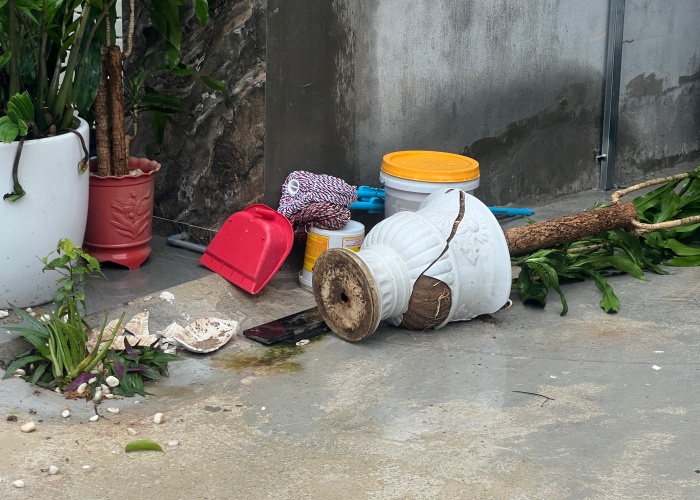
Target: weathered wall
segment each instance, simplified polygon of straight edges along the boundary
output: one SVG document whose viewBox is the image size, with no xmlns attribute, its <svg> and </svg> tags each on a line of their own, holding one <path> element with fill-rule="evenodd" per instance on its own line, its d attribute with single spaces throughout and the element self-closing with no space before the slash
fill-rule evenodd
<svg viewBox="0 0 700 500">
<path fill-rule="evenodd" d="M 700 31 L 697 24 L 700 19 L 700 3 L 696 0 L 678 0 L 671 2 L 660 0 L 628 0 L 626 5 L 621 77 L 617 180 L 624 185 L 647 176 L 647 172 L 691 156 L 700 149 Z"/>
<path fill-rule="evenodd" d="M 156 182 L 156 216 L 206 227 L 217 227 L 231 214 L 262 198 L 264 169 L 266 4 L 266 0 L 210 0 L 210 21 L 206 27 L 200 26 L 191 9 L 183 10 L 188 18 L 183 38 L 184 62 L 202 73 L 223 81 L 236 103 L 235 110 L 226 105 L 223 95 L 207 90 L 199 81 L 168 76 L 158 78 L 155 87 L 173 92 L 182 99 L 189 113 L 175 118 L 183 125 L 182 129 L 170 127 L 166 132 L 165 144 L 157 146 L 145 118 L 131 148 L 132 154 L 147 156 L 162 162 L 162 168 Z M 130 61 L 138 61 L 149 45 L 149 27 L 141 17 L 137 22 L 136 53 Z M 126 67 L 127 74 L 136 70 L 133 62 Z M 137 4 L 137 12 L 144 7 Z"/>
<path fill-rule="evenodd" d="M 271 204 L 278 199 L 279 185 L 290 171 L 301 168 L 330 173 L 352 182 L 377 185 L 381 157 L 388 152 L 405 149 L 431 149 L 465 153 L 481 161 L 481 185 L 476 194 L 491 204 L 524 201 L 598 187 L 599 165 L 595 158 L 600 142 L 607 33 L 608 0 L 534 0 L 515 2 L 508 0 L 386 0 L 309 2 L 302 17 L 286 18 L 302 4 L 298 1 L 270 0 L 267 98 L 266 199 Z M 700 30 L 689 29 L 699 7 L 691 0 L 677 3 L 661 16 L 644 1 L 628 0 L 628 12 L 626 30 L 645 32 L 647 24 L 660 23 L 647 43 L 655 45 L 659 58 L 666 54 L 663 66 L 640 44 L 640 63 L 622 67 L 625 86 L 637 75 L 665 66 L 675 87 L 682 74 L 685 88 L 674 91 L 680 102 L 697 112 L 693 65 L 700 42 Z M 648 127 L 651 116 L 669 100 L 663 89 L 650 102 L 638 100 L 640 109 L 628 117 L 632 125 L 620 127 L 632 140 L 622 141 L 620 156 L 659 132 Z M 697 125 L 687 112 L 676 132 L 671 125 L 678 113 L 668 109 L 663 117 L 666 134 L 674 136 L 665 149 L 646 149 L 648 158 L 657 160 L 672 150 L 697 150 Z M 681 56 L 675 52 L 678 37 L 684 37 Z M 626 96 L 621 102 L 631 110 L 633 105 Z"/>
</svg>

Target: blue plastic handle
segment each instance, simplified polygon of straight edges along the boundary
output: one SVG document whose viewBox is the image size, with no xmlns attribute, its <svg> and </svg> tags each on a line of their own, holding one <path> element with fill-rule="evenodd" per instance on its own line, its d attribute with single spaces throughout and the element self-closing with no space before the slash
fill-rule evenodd
<svg viewBox="0 0 700 500">
<path fill-rule="evenodd" d="M 515 208 L 493 207 L 488 207 L 491 212 L 495 215 L 518 216 L 527 216 L 534 215 L 536 211 L 526 208 Z"/>
<path fill-rule="evenodd" d="M 373 197 L 366 201 L 362 200 L 354 203 L 349 206 L 350 210 L 365 210 L 371 213 L 384 213 L 384 200 L 377 197 Z"/>
<path fill-rule="evenodd" d="M 375 197 L 384 198 L 384 188 L 376 188 L 368 186 L 358 186 L 357 193 L 358 199 L 369 199 Z"/>
</svg>

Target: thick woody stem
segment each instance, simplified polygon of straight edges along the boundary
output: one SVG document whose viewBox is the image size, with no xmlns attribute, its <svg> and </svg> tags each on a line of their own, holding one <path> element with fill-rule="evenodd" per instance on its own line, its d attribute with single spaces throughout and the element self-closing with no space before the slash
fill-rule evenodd
<svg viewBox="0 0 700 500">
<path fill-rule="evenodd" d="M 122 74 L 122 64 L 121 49 L 117 46 L 110 46 L 108 49 L 108 56 L 107 60 L 109 76 L 110 110 L 111 118 L 112 140 L 112 166 L 113 170 L 112 174 L 118 176 L 123 176 L 128 174 L 127 160 L 126 135 L 125 131 L 123 87 Z"/>
<path fill-rule="evenodd" d="M 95 112 L 96 142 L 98 169 L 98 175 L 103 176 L 110 175 L 111 169 L 111 144 L 110 137 L 109 100 L 108 73 L 106 61 L 107 53 L 107 48 L 103 45 L 101 49 L 102 67 L 102 71 L 95 103 Z"/>
<path fill-rule="evenodd" d="M 543 222 L 535 223 L 505 230 L 505 235 L 510 255 L 515 256 L 532 252 L 540 249 L 554 247 L 570 241 L 574 241 L 618 228 L 630 229 L 637 216 L 637 208 L 631 203 L 622 202 L 612 206 Z"/>
</svg>

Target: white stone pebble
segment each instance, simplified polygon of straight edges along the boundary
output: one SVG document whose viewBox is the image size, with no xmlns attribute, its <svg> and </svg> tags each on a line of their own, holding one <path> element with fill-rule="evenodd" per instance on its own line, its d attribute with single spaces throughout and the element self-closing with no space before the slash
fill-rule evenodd
<svg viewBox="0 0 700 500">
<path fill-rule="evenodd" d="M 52 465 L 51 464 L 48 471 L 50 475 L 54 475 L 58 474 L 60 470 L 58 466 Z"/>
<path fill-rule="evenodd" d="M 167 443 L 167 445 L 172 447 L 180 445 L 178 440 L 169 440 Z"/>
<path fill-rule="evenodd" d="M 106 393 L 109 392 L 109 387 L 107 385 L 103 384 L 101 384 L 100 387 L 102 390 L 102 391 Z"/>
<path fill-rule="evenodd" d="M 67 418 L 71 416 L 71 412 L 68 410 L 63 410 L 61 414 L 61 415 L 63 418 Z"/>
<path fill-rule="evenodd" d="M 106 382 L 109 387 L 115 387 L 119 385 L 119 381 L 116 377 L 112 376 L 110 376 L 106 378 Z"/>
<path fill-rule="evenodd" d="M 104 394 L 104 396 L 106 399 L 112 399 L 116 396 L 113 395 L 115 394 L 108 393 Z"/>
<path fill-rule="evenodd" d="M 25 484 L 23 480 L 17 480 L 12 483 L 14 487 L 19 488 L 24 488 L 25 486 Z"/>
<path fill-rule="evenodd" d="M 88 380 L 88 384 L 90 384 L 91 385 L 96 383 L 97 379 L 96 377 L 92 377 L 92 378 Z"/>
<path fill-rule="evenodd" d="M 30 421 L 21 426 L 21 431 L 25 433 L 29 433 L 34 431 L 36 429 L 36 425 L 34 422 Z"/>
<path fill-rule="evenodd" d="M 16 371 L 12 374 L 16 377 L 23 377 L 26 375 L 26 371 L 25 370 L 20 368 L 21 369 L 14 370 Z"/>
<path fill-rule="evenodd" d="M 130 435 L 136 435 L 137 433 L 135 429 L 131 428 L 127 428 L 127 433 Z"/>
<path fill-rule="evenodd" d="M 153 419 L 154 423 L 159 424 L 163 423 L 165 421 L 165 417 L 163 413 L 156 413 Z"/>
<path fill-rule="evenodd" d="M 116 414 L 120 412 L 119 408 L 114 407 L 111 407 L 107 408 L 107 410 L 108 412 Z"/>
<path fill-rule="evenodd" d="M 76 391 L 78 394 L 82 394 L 86 392 L 88 384 L 86 383 L 81 383 L 78 387 Z"/>
<path fill-rule="evenodd" d="M 102 398 L 103 394 L 101 389 L 97 389 L 93 398 L 93 401 L 96 402 L 100 402 Z"/>
<path fill-rule="evenodd" d="M 4 318 L 9 316 L 9 311 L 4 309 L 0 309 L 0 318 Z"/>
<path fill-rule="evenodd" d="M 91 422 L 95 422 L 98 421 L 99 417 L 99 415 L 95 415 L 89 418 L 90 423 Z"/>
</svg>

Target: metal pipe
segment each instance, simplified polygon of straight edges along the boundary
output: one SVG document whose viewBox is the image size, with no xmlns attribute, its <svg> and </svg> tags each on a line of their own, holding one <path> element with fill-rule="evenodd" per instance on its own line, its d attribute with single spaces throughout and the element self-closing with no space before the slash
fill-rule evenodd
<svg viewBox="0 0 700 500">
<path fill-rule="evenodd" d="M 624 22 L 625 0 L 610 0 L 607 42 L 607 54 L 605 80 L 605 91 L 604 112 L 600 153 L 596 159 L 600 161 L 600 189 L 605 190 L 612 189 L 614 185 L 617 139 L 621 64 Z"/>
</svg>

